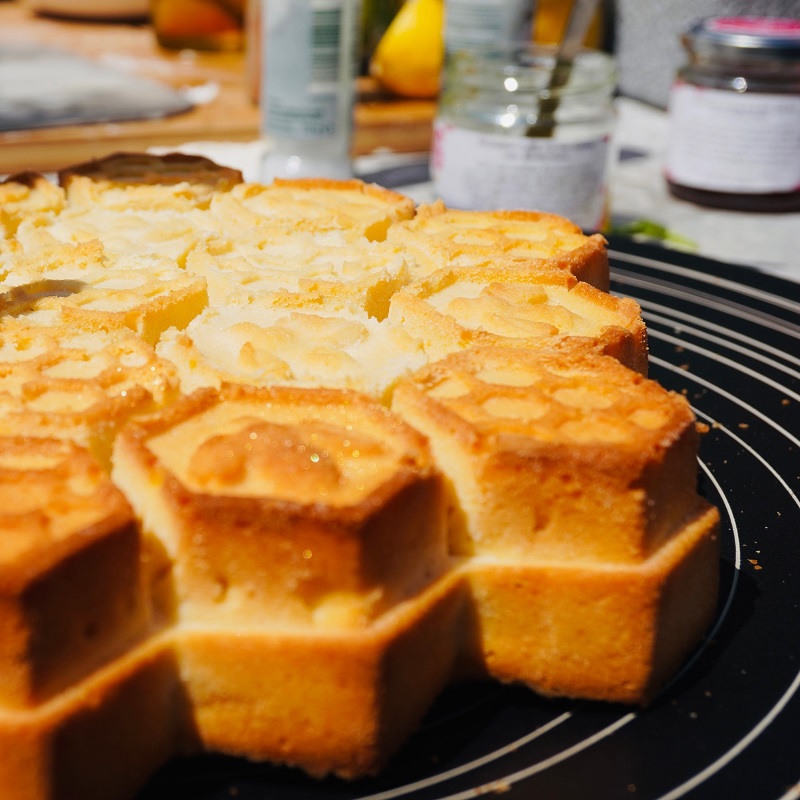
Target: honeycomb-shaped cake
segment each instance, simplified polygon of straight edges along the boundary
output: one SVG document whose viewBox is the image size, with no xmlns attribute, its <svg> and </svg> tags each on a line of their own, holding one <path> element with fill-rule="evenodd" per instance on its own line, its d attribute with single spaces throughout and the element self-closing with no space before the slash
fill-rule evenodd
<svg viewBox="0 0 800 800">
<path fill-rule="evenodd" d="M 315 776 L 375 774 L 395 754 L 448 682 L 466 676 L 522 683 L 543 694 L 646 705 L 704 635 L 713 615 L 717 589 L 717 512 L 698 497 L 695 486 L 698 427 L 686 400 L 648 380 L 646 332 L 637 303 L 609 295 L 606 243 L 558 217 L 530 212 L 452 212 L 439 203 L 418 208 L 404 196 L 356 181 L 279 181 L 268 186 L 244 183 L 235 172 L 191 156 L 120 155 L 61 171 L 58 184 L 28 172 L 0 184 L 0 774 L 0 795 L 26 800 L 126 800 L 163 763 L 181 752 L 216 751 L 296 766 Z"/>
<path fill-rule="evenodd" d="M 696 498 L 695 465 L 698 433 L 688 403 L 607 356 L 548 350 L 523 351 L 496 347 L 466 350 L 425 367 L 397 387 L 392 408 L 428 437 L 434 456 L 450 487 L 450 552 L 464 556 L 474 635 L 463 656 L 473 670 L 509 681 L 522 681 L 543 694 L 591 697 L 632 703 L 652 694 L 679 665 L 675 657 L 700 637 L 708 618 L 694 615 L 694 607 L 712 608 L 716 595 L 716 542 L 707 534 L 716 523 L 716 510 Z"/>
</svg>

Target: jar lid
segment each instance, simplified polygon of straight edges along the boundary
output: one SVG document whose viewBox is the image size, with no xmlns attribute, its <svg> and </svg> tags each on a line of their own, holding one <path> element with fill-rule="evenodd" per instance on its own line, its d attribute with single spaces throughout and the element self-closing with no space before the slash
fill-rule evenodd
<svg viewBox="0 0 800 800">
<path fill-rule="evenodd" d="M 800 19 L 758 16 L 723 16 L 703 19 L 690 28 L 684 36 L 684 43 L 690 50 L 708 56 L 732 57 L 739 58 L 743 56 L 763 59 L 800 60 Z"/>
</svg>

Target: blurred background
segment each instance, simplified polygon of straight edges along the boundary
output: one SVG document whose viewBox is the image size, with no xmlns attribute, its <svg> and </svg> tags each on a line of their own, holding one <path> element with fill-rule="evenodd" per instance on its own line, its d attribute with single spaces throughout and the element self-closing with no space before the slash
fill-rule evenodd
<svg viewBox="0 0 800 800">
<path fill-rule="evenodd" d="M 261 179 L 260 160 L 268 143 L 261 98 L 265 35 L 260 11 L 276 0 L 0 0 L 0 175 L 30 169 L 44 172 L 120 150 L 195 151 L 243 169 L 248 179 Z M 669 136 L 667 107 L 671 85 L 686 56 L 680 37 L 696 20 L 711 15 L 758 15 L 800 19 L 799 0 L 599 0 L 584 45 L 611 55 L 616 68 L 614 90 L 614 148 L 610 172 L 609 209 L 603 229 L 656 239 L 666 244 L 790 273 L 798 269 L 785 231 L 800 220 L 799 214 L 765 215 L 705 210 L 700 224 L 694 204 L 675 200 L 664 183 L 663 162 Z M 429 159 L 440 98 L 446 8 L 457 0 L 351 0 L 360 6 L 354 61 L 352 128 L 347 142 L 357 176 L 399 186 L 420 201 L 434 198 Z M 559 43 L 573 3 L 568 0 L 542 0 L 524 4 L 517 37 L 543 44 Z M 737 242 L 728 247 L 729 229 L 737 229 Z"/>
</svg>

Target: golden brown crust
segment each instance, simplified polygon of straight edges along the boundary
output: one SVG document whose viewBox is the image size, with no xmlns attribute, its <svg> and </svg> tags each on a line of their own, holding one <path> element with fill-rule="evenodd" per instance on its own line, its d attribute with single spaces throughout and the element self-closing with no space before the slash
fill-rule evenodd
<svg viewBox="0 0 800 800">
<path fill-rule="evenodd" d="M 32 800 L 51 800 L 55 798 L 80 798 L 84 800 L 103 800 L 132 797 L 143 785 L 149 775 L 177 751 L 179 743 L 179 728 L 186 722 L 185 709 L 182 705 L 171 637 L 155 637 L 101 668 L 50 700 L 31 709 L 9 709 L 0 706 L 0 787 L 5 795 Z"/>
<path fill-rule="evenodd" d="M 694 416 L 686 400 L 606 357 L 566 351 L 525 351 L 509 348 L 478 348 L 449 356 L 400 383 L 394 392 L 393 408 L 430 439 L 436 462 L 448 477 L 459 504 L 455 515 L 464 524 L 453 524 L 451 548 L 464 555 L 485 554 L 600 563 L 635 563 L 649 556 L 669 538 L 695 504 L 694 458 L 698 447 Z"/>
<path fill-rule="evenodd" d="M 466 629 L 474 636 L 462 667 L 467 673 L 489 675 L 506 682 L 521 682 L 546 695 L 568 696 L 616 702 L 645 704 L 653 698 L 707 631 L 715 612 L 719 570 L 718 511 L 701 502 L 673 538 L 641 564 L 612 566 L 549 560 L 520 562 L 474 559 L 464 568 L 470 588 L 473 623 Z"/>
<path fill-rule="evenodd" d="M 87 177 L 94 181 L 114 186 L 149 185 L 171 185 L 185 182 L 210 186 L 216 191 L 226 191 L 243 180 L 241 171 L 221 166 L 205 157 L 181 153 L 157 155 L 134 152 L 118 152 L 59 170 L 57 176 L 59 185 L 67 189 L 76 177 Z"/>
<path fill-rule="evenodd" d="M 30 706 L 41 702 L 116 656 L 144 633 L 148 624 L 146 606 L 139 574 L 139 535 L 129 504 L 90 455 L 71 443 L 18 437 L 0 440 L 0 507 L 7 510 L 0 514 L 0 706 Z"/>
<path fill-rule="evenodd" d="M 194 713 L 197 747 L 299 766 L 319 778 L 332 772 L 347 779 L 376 773 L 419 723 L 431 703 L 451 679 L 458 645 L 459 620 L 464 600 L 464 583 L 453 573 L 413 598 L 395 607 L 370 627 L 332 631 L 279 629 L 268 631 L 252 628 L 243 635 L 209 625 L 187 629 L 180 634 L 181 671 Z M 297 737 L 298 724 L 305 733 Z"/>
<path fill-rule="evenodd" d="M 123 431 L 116 448 L 114 476 L 140 514 L 161 520 L 159 533 L 181 570 L 176 574 L 177 592 L 184 600 L 180 613 L 197 619 L 210 612 L 229 615 L 240 621 L 267 615 L 276 623 L 319 626 L 362 626 L 443 574 L 447 566 L 442 486 L 422 436 L 370 399 L 348 391 L 228 386 L 220 392 L 200 391 L 163 415 Z"/>
<path fill-rule="evenodd" d="M 152 412 L 176 399 L 178 392 L 177 374 L 173 365 L 159 358 L 148 344 L 127 330 L 102 329 L 87 333 L 65 326 L 45 326 L 29 325 L 24 322 L 5 321 L 0 331 L 0 435 L 26 434 L 33 437 L 68 439 L 87 447 L 103 463 L 107 463 L 114 434 L 129 419 Z"/>
</svg>

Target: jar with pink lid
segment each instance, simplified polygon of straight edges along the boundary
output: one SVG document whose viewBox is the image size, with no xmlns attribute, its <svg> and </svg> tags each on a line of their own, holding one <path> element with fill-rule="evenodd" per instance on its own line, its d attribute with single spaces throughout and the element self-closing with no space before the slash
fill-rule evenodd
<svg viewBox="0 0 800 800">
<path fill-rule="evenodd" d="M 673 196 L 706 206 L 756 212 L 800 211 L 800 19 L 749 16 L 708 18 L 697 23 L 682 38 L 689 62 L 678 72 L 669 97 L 669 140 L 665 169 L 668 187 Z"/>
</svg>

